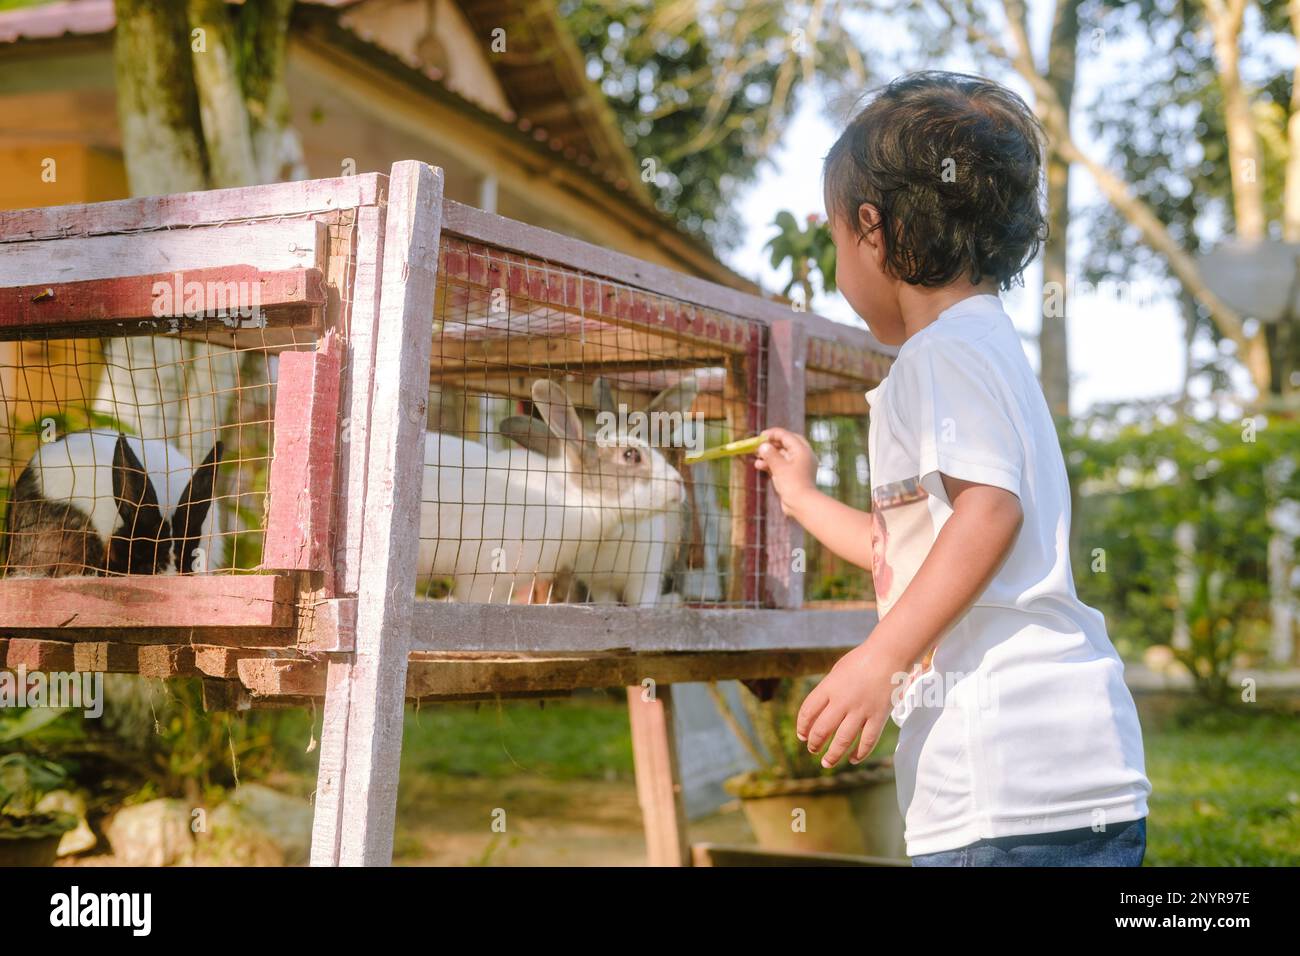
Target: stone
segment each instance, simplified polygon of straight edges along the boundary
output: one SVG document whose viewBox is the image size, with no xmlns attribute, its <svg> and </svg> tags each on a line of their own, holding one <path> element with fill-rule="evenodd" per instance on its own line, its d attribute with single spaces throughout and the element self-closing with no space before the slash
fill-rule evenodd
<svg viewBox="0 0 1300 956">
<path fill-rule="evenodd" d="M 286 795 L 260 784 L 244 784 L 210 815 L 209 836 L 204 842 L 201 855 L 202 862 L 212 865 L 269 866 L 286 865 L 291 866 L 306 865 L 310 855 L 313 812 L 307 800 Z"/>
<path fill-rule="evenodd" d="M 66 790 L 56 790 L 45 794 L 37 804 L 35 808 L 37 812 L 65 812 L 77 818 L 77 827 L 63 835 L 56 854 L 60 857 L 75 855 L 93 848 L 98 842 L 86 819 L 86 805 L 83 797 Z"/>
<path fill-rule="evenodd" d="M 182 801 L 174 799 L 157 799 L 145 803 L 123 808 L 116 813 L 105 830 L 115 856 L 125 865 L 155 867 L 191 863 L 193 859 L 194 842 L 191 830 L 191 808 Z"/>
</svg>

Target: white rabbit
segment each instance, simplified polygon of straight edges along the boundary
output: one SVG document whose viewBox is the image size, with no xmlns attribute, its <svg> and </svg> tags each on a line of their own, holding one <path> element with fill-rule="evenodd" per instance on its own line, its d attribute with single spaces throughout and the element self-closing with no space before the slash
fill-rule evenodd
<svg viewBox="0 0 1300 956">
<path fill-rule="evenodd" d="M 571 568 L 572 576 L 586 587 L 592 603 L 617 603 L 640 606 L 680 602 L 681 595 L 672 590 L 684 529 L 691 513 L 685 499 L 682 507 L 640 519 L 622 522 L 600 540 L 582 545 Z M 668 417 L 657 425 L 684 423 L 699 389 L 694 377 L 687 377 L 660 392 L 642 412 L 646 424 L 654 421 L 650 416 L 661 414 Z M 515 415 L 501 423 L 500 432 L 531 451 L 517 453 L 545 453 L 552 440 L 548 429 L 535 419 Z M 627 422 L 630 416 L 619 416 L 609 382 L 601 376 L 593 382 L 596 409 L 620 422 Z M 684 445 L 684 435 L 675 433 L 668 436 L 669 445 L 675 449 Z M 657 434 L 665 435 L 663 427 L 654 427 Z"/>
<path fill-rule="evenodd" d="M 41 446 L 15 483 L 6 523 L 8 543 L 5 567 L 10 576 L 69 576 L 106 573 L 171 574 L 211 570 L 221 565 L 220 513 L 212 497 L 222 448 L 219 441 L 196 470 L 186 456 L 161 439 L 142 439 L 110 432 L 82 431 Z"/>
<path fill-rule="evenodd" d="M 585 439 L 580 419 L 565 391 L 554 382 L 539 379 L 532 388 L 533 402 L 548 427 L 547 454 L 521 449 L 492 452 L 480 444 L 435 432 L 427 436 L 421 518 L 418 581 L 423 585 L 433 576 L 450 575 L 455 579 L 454 597 L 464 601 L 509 601 L 515 588 L 538 577 L 553 577 L 572 567 L 579 548 L 605 539 L 619 523 L 679 508 L 684 492 L 680 475 L 649 444 L 629 437 L 610 442 Z"/>
</svg>

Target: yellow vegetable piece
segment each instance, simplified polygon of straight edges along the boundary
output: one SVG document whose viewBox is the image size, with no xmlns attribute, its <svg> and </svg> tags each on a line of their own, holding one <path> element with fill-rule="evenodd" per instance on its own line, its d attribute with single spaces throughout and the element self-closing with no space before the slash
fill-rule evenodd
<svg viewBox="0 0 1300 956">
<path fill-rule="evenodd" d="M 755 453 L 764 441 L 764 437 L 760 435 L 731 442 L 693 454 L 688 454 L 685 458 L 686 464 L 693 464 L 722 458 L 740 456 Z"/>
</svg>

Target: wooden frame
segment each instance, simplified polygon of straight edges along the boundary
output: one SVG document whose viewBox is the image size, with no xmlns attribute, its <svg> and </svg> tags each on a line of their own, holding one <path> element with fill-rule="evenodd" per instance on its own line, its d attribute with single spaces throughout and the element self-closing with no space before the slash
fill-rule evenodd
<svg viewBox="0 0 1300 956">
<path fill-rule="evenodd" d="M 522 346 L 530 364 L 559 366 L 600 357 L 600 338 L 563 351 L 533 340 L 507 353 L 484 343 L 434 344 L 428 330 L 440 296 L 468 295 L 486 282 L 520 296 L 674 342 L 680 361 L 723 366 L 727 385 L 707 398 L 712 411 L 746 433 L 772 424 L 801 429 L 805 413 L 853 405 L 885 372 L 890 356 L 867 332 L 443 199 L 441 170 L 404 161 L 392 173 L 0 214 L 0 339 L 126 334 L 224 335 L 235 344 L 281 352 L 262 573 L 168 578 L 0 579 L 0 665 L 200 677 L 211 707 L 290 706 L 325 698 L 312 853 L 314 865 L 384 864 L 391 859 L 404 701 L 563 694 L 585 686 L 626 686 L 651 864 L 691 865 L 671 730 L 673 682 L 816 674 L 868 634 L 876 620 L 872 606 L 805 607 L 801 576 L 790 560 L 804 540 L 755 471 L 738 461 L 732 468 L 733 521 L 742 544 L 735 608 L 478 605 L 414 600 L 426 384 L 472 370 L 509 378 Z M 156 288 L 179 273 L 194 281 L 257 285 L 265 321 L 247 330 L 203 314 L 158 317 Z M 809 393 L 811 375 L 833 387 Z"/>
</svg>

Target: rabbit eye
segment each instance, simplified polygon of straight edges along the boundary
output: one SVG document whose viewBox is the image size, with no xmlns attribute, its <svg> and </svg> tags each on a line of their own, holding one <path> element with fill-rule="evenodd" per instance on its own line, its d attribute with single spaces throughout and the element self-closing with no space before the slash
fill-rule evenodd
<svg viewBox="0 0 1300 956">
<path fill-rule="evenodd" d="M 639 465 L 642 461 L 642 456 L 640 450 L 635 448 L 626 448 L 623 453 L 623 459 L 625 463 L 632 465 Z"/>
</svg>

